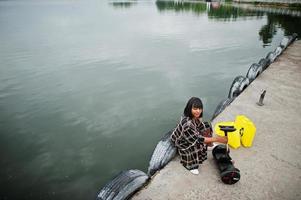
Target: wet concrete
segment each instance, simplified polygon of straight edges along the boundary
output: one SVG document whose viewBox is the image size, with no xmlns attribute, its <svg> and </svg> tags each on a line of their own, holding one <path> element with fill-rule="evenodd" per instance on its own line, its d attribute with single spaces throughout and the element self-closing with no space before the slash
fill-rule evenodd
<svg viewBox="0 0 301 200">
<path fill-rule="evenodd" d="M 231 149 L 231 155 L 235 162 L 235 166 L 241 170 L 241 180 L 234 185 L 226 185 L 221 182 L 219 172 L 210 151 L 208 153 L 208 160 L 201 166 L 199 175 L 194 175 L 181 166 L 178 156 L 153 177 L 151 182 L 131 199 L 137 200 L 182 199 L 205 199 L 209 200 L 214 199 L 232 200 L 239 199 L 301 199 L 301 41 L 296 41 L 272 64 L 228 107 L 213 121 L 213 125 L 218 122 L 223 121 L 233 121 L 236 115 L 243 114 L 250 118 L 255 123 L 257 130 L 256 135 L 252 147 L 248 148 L 241 147 L 235 150 Z M 267 90 L 264 101 L 264 106 L 258 106 L 257 103 L 260 95 L 263 90 Z"/>
</svg>

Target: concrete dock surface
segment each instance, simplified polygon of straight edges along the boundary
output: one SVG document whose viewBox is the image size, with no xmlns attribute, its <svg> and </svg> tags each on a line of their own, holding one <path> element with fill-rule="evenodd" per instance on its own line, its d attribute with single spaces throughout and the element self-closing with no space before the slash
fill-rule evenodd
<svg viewBox="0 0 301 200">
<path fill-rule="evenodd" d="M 217 122 L 226 121 L 234 121 L 236 115 L 244 114 L 253 121 L 257 129 L 252 148 L 247 148 L 241 147 L 235 150 L 231 149 L 230 155 L 235 161 L 235 167 L 240 168 L 241 176 L 240 181 L 233 185 L 227 185 L 222 182 L 220 178 L 220 174 L 210 151 L 208 151 L 208 159 L 199 167 L 200 175 L 194 175 L 184 168 L 181 164 L 178 156 L 154 176 L 149 184 L 135 195 L 132 199 L 137 200 L 173 200 L 177 199 L 182 200 L 204 199 L 208 200 L 219 199 L 227 200 L 246 199 L 274 199 L 301 199 L 301 41 L 295 41 L 262 74 L 249 85 L 245 91 L 232 102 L 213 122 L 213 127 Z M 256 105 L 263 90 L 266 90 L 266 93 L 263 106 Z"/>
</svg>

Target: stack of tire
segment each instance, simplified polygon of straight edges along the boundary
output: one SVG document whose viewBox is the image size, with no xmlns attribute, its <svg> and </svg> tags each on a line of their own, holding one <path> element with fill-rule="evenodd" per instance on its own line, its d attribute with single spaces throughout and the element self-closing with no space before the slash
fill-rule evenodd
<svg viewBox="0 0 301 200">
<path fill-rule="evenodd" d="M 298 36 L 296 33 L 295 33 L 290 36 L 284 37 L 279 45 L 275 50 L 268 53 L 265 58 L 260 59 L 258 63 L 253 63 L 249 68 L 247 72 L 246 76 L 242 76 L 242 75 L 235 77 L 232 83 L 229 91 L 228 98 L 225 99 L 220 102 L 217 106 L 211 119 L 212 120 L 218 116 L 224 109 L 232 103 L 234 99 L 242 93 L 248 86 L 250 84 L 265 70 L 269 67 L 269 65 L 275 61 L 283 52 L 286 48 L 296 40 Z"/>
</svg>

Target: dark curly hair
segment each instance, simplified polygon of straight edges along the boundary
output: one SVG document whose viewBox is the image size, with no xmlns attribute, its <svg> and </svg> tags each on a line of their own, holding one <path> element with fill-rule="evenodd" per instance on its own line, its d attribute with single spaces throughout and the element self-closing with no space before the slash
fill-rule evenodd
<svg viewBox="0 0 301 200">
<path fill-rule="evenodd" d="M 192 120 L 193 116 L 191 112 L 192 108 L 199 108 L 203 110 L 203 104 L 200 98 L 195 97 L 191 97 L 193 98 L 190 98 L 186 105 L 186 106 L 184 110 L 184 114 L 185 116 L 191 118 Z M 201 113 L 199 118 L 201 118 L 203 116 L 203 112 Z"/>
</svg>

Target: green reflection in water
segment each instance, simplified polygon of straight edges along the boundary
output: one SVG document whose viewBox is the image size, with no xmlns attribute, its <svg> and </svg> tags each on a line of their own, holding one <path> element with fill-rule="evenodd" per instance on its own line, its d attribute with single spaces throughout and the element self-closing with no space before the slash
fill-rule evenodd
<svg viewBox="0 0 301 200">
<path fill-rule="evenodd" d="M 213 18 L 219 20 L 235 20 L 239 17 L 256 16 L 261 16 L 265 15 L 261 12 L 246 10 L 226 4 L 225 5 L 218 2 L 208 3 L 207 4 L 202 2 L 187 2 L 165 1 L 157 1 L 156 3 L 158 10 L 162 12 L 168 10 L 173 10 L 176 12 L 186 11 L 190 11 L 196 14 L 200 14 L 208 12 L 207 13 L 209 17 L 209 18 Z"/>
<path fill-rule="evenodd" d="M 267 17 L 267 24 L 263 26 L 259 32 L 260 39 L 263 41 L 264 47 L 266 43 L 267 44 L 271 43 L 273 37 L 277 32 L 277 28 L 279 27 L 283 29 L 284 31 L 284 35 L 290 35 L 293 33 L 297 33 L 300 37 L 301 33 L 301 22 L 300 17 L 296 17 L 287 15 L 271 14 L 268 14 Z"/>
<path fill-rule="evenodd" d="M 255 16 L 258 17 L 262 17 L 264 14 L 260 12 L 248 10 L 245 10 L 240 8 L 227 5 L 220 5 L 210 9 L 210 10 L 208 13 L 209 18 L 213 18 L 219 20 L 228 21 L 233 20 L 233 21 L 238 19 L 239 18 L 251 17 Z"/>
<path fill-rule="evenodd" d="M 156 5 L 159 11 L 161 11 L 172 10 L 177 12 L 188 11 L 192 11 L 197 14 L 201 14 L 205 12 L 206 12 L 207 7 L 206 4 L 202 3 L 181 2 L 170 1 L 156 1 Z"/>
<path fill-rule="evenodd" d="M 209 19 L 221 21 L 234 21 L 240 19 L 246 19 L 252 17 L 263 18 L 265 15 L 267 18 L 267 24 L 263 26 L 258 33 L 261 41 L 263 42 L 263 46 L 267 46 L 271 43 L 273 38 L 277 32 L 278 27 L 282 28 L 286 36 L 295 33 L 301 36 L 301 22 L 300 17 L 283 14 L 274 14 L 264 10 L 248 9 L 234 6 L 230 4 L 222 4 L 218 2 L 207 3 L 199 2 L 188 2 L 166 1 L 156 1 L 157 9 L 161 12 L 167 11 L 184 12 L 192 12 L 198 15 L 205 13 L 207 13 Z M 285 7 L 282 9 L 286 11 Z"/>
<path fill-rule="evenodd" d="M 129 8 L 135 5 L 137 5 L 137 0 L 132 0 L 134 1 L 110 1 L 109 4 L 116 8 Z"/>
</svg>

